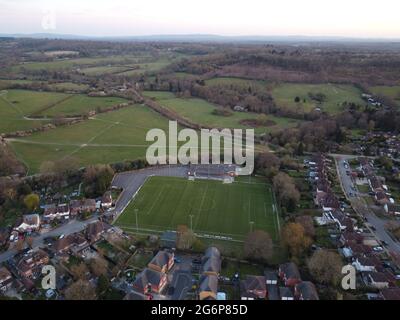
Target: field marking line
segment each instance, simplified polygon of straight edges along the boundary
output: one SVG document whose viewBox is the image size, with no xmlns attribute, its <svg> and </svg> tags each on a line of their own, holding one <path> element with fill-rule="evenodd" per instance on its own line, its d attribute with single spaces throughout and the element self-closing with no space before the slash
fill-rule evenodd
<svg viewBox="0 0 400 320">
<path fill-rule="evenodd" d="M 115 123 L 114 123 L 100 131 L 100 132 L 87 141 L 87 143 L 82 144 L 76 149 L 69 154 L 64 157 L 63 159 L 65 159 L 78 152 L 83 148 L 88 146 L 89 143 L 93 141 L 100 136 L 116 125 Z"/>
<path fill-rule="evenodd" d="M 196 229 L 198 224 L 199 218 L 201 214 L 204 201 L 206 195 L 208 191 L 208 187 L 209 185 L 207 182 L 205 190 L 203 194 L 201 203 L 200 204 L 199 212 L 197 216 L 198 216 L 195 223 L 195 227 L 193 228 L 193 232 Z"/>
<path fill-rule="evenodd" d="M 146 214 L 146 215 L 150 215 L 150 214 L 154 208 L 158 200 L 163 193 L 165 188 L 165 184 L 164 187 L 163 185 L 158 195 L 157 194 L 157 198 L 154 201 L 150 209 Z"/>
</svg>

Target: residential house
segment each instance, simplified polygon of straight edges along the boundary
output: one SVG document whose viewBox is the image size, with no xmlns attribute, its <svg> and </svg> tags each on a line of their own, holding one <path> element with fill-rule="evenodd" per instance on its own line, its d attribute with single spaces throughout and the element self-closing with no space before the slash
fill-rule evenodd
<svg viewBox="0 0 400 320">
<path fill-rule="evenodd" d="M 102 235 L 108 231 L 111 227 L 110 225 L 106 223 L 101 221 L 96 221 L 98 222 L 91 223 L 86 227 L 85 234 L 90 243 L 94 243 L 101 239 Z"/>
<path fill-rule="evenodd" d="M 294 300 L 294 295 L 291 289 L 287 287 L 279 287 L 279 291 L 280 299 L 283 300 L 287 301 Z"/>
<path fill-rule="evenodd" d="M 126 294 L 123 300 L 137 300 L 141 301 L 145 300 L 149 300 L 151 299 L 149 295 L 141 293 L 134 291 L 129 292 L 131 293 Z"/>
<path fill-rule="evenodd" d="M 46 219 L 51 220 L 69 217 L 70 213 L 70 209 L 68 204 L 64 204 L 56 205 L 53 204 L 45 207 L 43 216 L 45 220 Z"/>
<path fill-rule="evenodd" d="M 72 200 L 70 203 L 70 211 L 72 215 L 77 215 L 75 214 L 90 212 L 88 213 L 95 212 L 96 210 L 96 201 L 93 199 L 85 199 L 83 200 Z"/>
<path fill-rule="evenodd" d="M 380 191 L 378 191 L 375 195 L 375 200 L 377 204 L 384 205 L 390 203 L 390 201 L 386 194 L 384 192 Z"/>
<path fill-rule="evenodd" d="M 199 299 L 202 300 L 216 300 L 217 296 L 218 286 L 218 276 L 214 275 L 203 275 L 200 277 L 199 288 Z"/>
<path fill-rule="evenodd" d="M 384 289 L 389 287 L 390 282 L 388 277 L 385 273 L 381 272 L 372 272 L 368 274 L 367 278 L 368 284 L 375 288 L 380 289 Z"/>
<path fill-rule="evenodd" d="M 174 253 L 171 253 L 167 251 L 163 250 L 164 251 L 159 251 L 148 264 L 148 268 L 149 268 L 156 271 L 166 273 L 173 267 L 174 263 Z"/>
<path fill-rule="evenodd" d="M 383 186 L 381 182 L 375 175 L 369 177 L 369 184 L 372 191 L 376 193 L 379 192 L 383 192 L 384 190 Z"/>
<path fill-rule="evenodd" d="M 394 216 L 400 215 L 400 205 L 392 204 L 393 203 L 388 203 L 384 205 L 384 209 L 387 214 L 392 215 L 396 215 Z"/>
<path fill-rule="evenodd" d="M 23 233 L 27 232 L 31 232 L 39 230 L 40 226 L 40 216 L 37 214 L 32 214 L 30 215 L 24 215 L 22 219 L 22 222 L 15 228 L 18 232 Z"/>
<path fill-rule="evenodd" d="M 297 267 L 293 262 L 288 262 L 290 263 L 281 264 L 279 268 L 279 274 L 280 278 L 284 281 L 285 285 L 286 286 L 293 287 L 297 284 L 301 282 L 301 277 L 299 271 Z"/>
<path fill-rule="evenodd" d="M 295 296 L 300 300 L 319 300 L 319 297 L 316 289 L 313 283 L 308 281 L 303 281 L 295 286 Z"/>
<path fill-rule="evenodd" d="M 101 205 L 103 209 L 108 209 L 112 207 L 113 203 L 112 195 L 111 191 L 106 191 L 103 196 L 101 201 Z"/>
<path fill-rule="evenodd" d="M 280 300 L 279 293 L 279 287 L 275 284 L 267 284 L 266 286 L 267 292 L 267 296 L 268 300 Z"/>
<path fill-rule="evenodd" d="M 160 238 L 160 244 L 161 248 L 167 248 L 172 249 L 176 248 L 177 238 L 177 232 L 175 231 L 167 231 L 163 233 Z"/>
<path fill-rule="evenodd" d="M 265 299 L 267 294 L 266 285 L 266 280 L 264 276 L 258 276 L 248 275 L 245 280 L 240 281 L 240 286 L 241 298 L 242 300 L 246 300 Z"/>
<path fill-rule="evenodd" d="M 323 196 L 322 202 L 321 200 L 320 205 L 324 211 L 332 211 L 337 210 L 340 208 L 340 204 L 335 195 L 331 192 L 328 192 L 324 198 Z"/>
<path fill-rule="evenodd" d="M 57 254 L 61 254 L 65 253 L 70 252 L 73 254 L 78 255 L 82 253 L 87 249 L 89 248 L 89 244 L 88 242 L 82 234 L 78 233 L 74 233 L 74 234 L 69 235 L 61 239 L 58 239 L 54 245 L 54 250 L 55 250 Z"/>
<path fill-rule="evenodd" d="M 210 275 L 214 275 L 218 276 L 220 272 L 221 268 L 221 255 L 219 251 L 216 247 L 210 247 L 206 250 L 205 254 L 202 259 L 202 264 L 201 271 L 203 274 Z"/>
<path fill-rule="evenodd" d="M 0 247 L 1 247 L 6 245 L 10 235 L 10 230 L 11 229 L 7 228 L 0 227 Z"/>
<path fill-rule="evenodd" d="M 380 295 L 381 296 L 383 300 L 400 300 L 400 288 L 396 287 L 392 287 L 394 288 L 389 288 L 383 289 L 381 290 Z"/>
<path fill-rule="evenodd" d="M 276 272 L 272 271 L 268 271 L 267 269 L 264 273 L 265 280 L 267 285 L 269 284 L 273 285 L 277 285 L 278 283 L 278 277 Z"/>
<path fill-rule="evenodd" d="M 4 293 L 11 288 L 11 287 L 13 283 L 13 278 L 11 274 L 7 268 L 3 267 L 1 267 L 0 270 L 0 293 Z"/>
<path fill-rule="evenodd" d="M 357 271 L 362 272 L 375 272 L 376 270 L 375 264 L 376 264 L 372 259 L 365 257 L 356 257 L 352 264 L 356 269 Z"/>
<path fill-rule="evenodd" d="M 344 230 L 351 231 L 352 231 L 354 227 L 354 225 L 351 219 L 346 216 L 345 214 L 338 210 L 334 210 L 336 211 L 327 211 L 329 212 L 325 215 L 328 217 L 337 224 L 338 227 L 340 231 L 346 231 Z"/>
<path fill-rule="evenodd" d="M 36 250 L 32 250 L 19 259 L 16 264 L 16 267 L 21 277 L 28 278 L 34 277 L 41 273 L 41 267 L 49 262 L 49 258 L 48 254 L 44 251 L 40 249 Z"/>
<path fill-rule="evenodd" d="M 355 256 L 365 256 L 371 253 L 372 253 L 372 248 L 368 246 L 361 244 L 355 244 L 351 243 L 345 248 L 348 248 L 350 252 L 350 256 L 354 257 Z"/>
<path fill-rule="evenodd" d="M 353 231 L 350 231 L 346 230 L 345 232 L 341 233 L 340 239 L 339 240 L 342 246 L 347 246 L 350 244 L 363 244 L 364 237 L 360 234 Z"/>
<path fill-rule="evenodd" d="M 145 268 L 136 278 L 132 285 L 134 289 L 140 293 L 144 294 L 153 292 L 156 293 L 161 293 L 165 287 L 167 283 L 167 274 L 163 273 L 147 268 Z"/>
</svg>

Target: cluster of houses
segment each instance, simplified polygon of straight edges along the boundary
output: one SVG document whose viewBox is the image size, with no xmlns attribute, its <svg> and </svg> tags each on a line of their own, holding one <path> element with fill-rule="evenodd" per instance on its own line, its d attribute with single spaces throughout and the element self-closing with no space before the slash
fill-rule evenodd
<svg viewBox="0 0 400 320">
<path fill-rule="evenodd" d="M 106 233 L 117 230 L 117 228 L 111 226 L 99 220 L 88 225 L 84 231 L 72 234 L 59 238 L 53 242 L 47 244 L 46 249 L 36 248 L 28 251 L 26 250 L 7 261 L 6 265 L 0 268 L 0 293 L 5 293 L 12 288 L 17 292 L 37 292 L 37 282 L 41 279 L 43 266 L 51 264 L 54 258 L 58 261 L 67 261 L 72 256 L 83 258 L 90 249 L 97 241 L 101 240 Z"/>
<path fill-rule="evenodd" d="M 400 152 L 400 138 L 398 134 L 392 132 L 374 131 L 370 131 L 361 137 L 355 139 L 360 140 L 354 146 L 355 150 L 360 154 L 366 154 L 370 156 L 384 156 L 389 158 L 393 160 L 398 159 Z M 400 169 L 394 166 L 394 170 L 398 173 Z"/>
<path fill-rule="evenodd" d="M 33 232 L 37 232 L 42 229 L 44 230 L 49 228 L 49 223 L 56 221 L 68 220 L 76 217 L 80 214 L 85 213 L 91 214 L 100 210 L 107 210 L 111 208 L 113 204 L 112 194 L 108 190 L 99 201 L 92 199 L 88 199 L 72 200 L 68 203 L 53 204 L 43 205 L 43 215 L 36 214 L 24 215 L 16 225 L 9 238 L 10 242 L 15 242 L 25 234 L 29 234 Z"/>
<path fill-rule="evenodd" d="M 264 272 L 264 276 L 258 276 L 248 275 L 245 279 L 240 281 L 241 300 L 257 300 L 261 299 L 276 300 L 319 300 L 319 296 L 314 284 L 309 281 L 302 281 L 300 273 L 296 264 L 292 262 L 288 262 L 279 266 L 278 272 L 267 270 Z"/>
<path fill-rule="evenodd" d="M 339 234 L 337 244 L 339 251 L 346 260 L 354 266 L 358 273 L 362 282 L 366 287 L 381 291 L 378 298 L 387 299 L 386 295 L 389 291 L 393 297 L 393 292 L 399 293 L 400 289 L 396 287 L 395 269 L 392 267 L 388 268 L 387 264 L 382 258 L 382 249 L 377 241 L 372 235 L 364 234 L 362 229 L 357 227 L 357 221 L 344 212 L 344 208 L 329 187 L 330 185 L 326 174 L 329 162 L 322 154 L 314 156 L 308 164 L 311 172 L 317 173 L 314 178 L 315 186 L 315 198 L 316 202 L 323 211 L 322 217 L 316 219 L 319 225 L 327 224 L 334 225 Z M 371 189 L 378 192 L 382 186 L 371 175 Z M 369 161 L 361 161 L 369 169 Z"/>
<path fill-rule="evenodd" d="M 388 187 L 384 183 L 384 179 L 376 175 L 374 169 L 373 161 L 368 159 L 369 158 L 361 157 L 359 158 L 360 166 L 360 170 L 362 173 L 362 175 L 367 181 L 371 191 L 374 195 L 375 203 L 384 207 L 385 212 L 389 215 L 400 216 L 400 206 L 396 204 L 394 200 L 391 196 Z"/>
<path fill-rule="evenodd" d="M 376 99 L 373 95 L 365 93 L 362 93 L 361 98 L 366 101 L 370 104 L 375 107 L 381 107 L 383 104 Z"/>
</svg>

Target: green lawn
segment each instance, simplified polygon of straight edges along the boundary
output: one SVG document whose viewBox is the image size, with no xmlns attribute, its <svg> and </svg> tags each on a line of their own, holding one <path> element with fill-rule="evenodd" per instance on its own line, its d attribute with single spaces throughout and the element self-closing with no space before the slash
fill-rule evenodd
<svg viewBox="0 0 400 320">
<path fill-rule="evenodd" d="M 66 116 L 81 115 L 90 111 L 95 110 L 98 108 L 105 108 L 119 104 L 127 102 L 127 100 L 122 98 L 114 97 L 92 97 L 85 95 L 74 95 L 74 96 L 57 104 L 53 107 L 43 111 L 38 114 L 51 117 L 58 116 Z"/>
<path fill-rule="evenodd" d="M 151 143 L 145 141 L 147 131 L 153 128 L 168 129 L 168 121 L 159 114 L 144 106 L 135 105 L 112 112 L 97 115 L 94 119 L 73 125 L 59 127 L 50 131 L 37 133 L 25 138 L 12 141 L 11 145 L 19 158 L 28 166 L 30 173 L 38 172 L 41 164 L 46 161 L 53 161 L 71 156 L 77 159 L 82 166 L 99 163 L 110 163 L 141 158 L 145 156 L 147 146 Z"/>
<path fill-rule="evenodd" d="M 247 129 L 254 128 L 256 133 L 259 134 L 279 128 L 294 126 L 300 121 L 292 119 L 272 116 L 273 115 L 268 115 L 268 119 L 274 122 L 273 125 L 265 127 L 252 127 L 242 123 L 241 122 L 245 120 L 255 120 L 259 115 L 254 113 L 234 112 L 229 116 L 222 116 L 214 115 L 213 112 L 218 106 L 210 103 L 205 100 L 196 98 L 185 99 L 181 98 L 175 98 L 173 94 L 169 92 L 145 92 L 144 95 L 155 98 L 161 105 L 177 113 L 184 118 L 201 125 L 219 128 L 230 128 Z"/>
<path fill-rule="evenodd" d="M 134 199 L 115 223 L 130 232 L 136 231 L 136 221 L 134 210 L 138 208 L 138 225 L 143 231 L 156 232 L 167 230 L 176 230 L 178 224 L 190 225 L 190 215 L 193 215 L 193 228 L 196 233 L 203 235 L 216 235 L 228 237 L 235 240 L 243 240 L 251 228 L 250 221 L 254 222 L 253 228 L 268 231 L 275 240 L 278 236 L 278 230 L 281 223 L 278 219 L 278 215 L 273 208 L 273 197 L 270 186 L 260 181 L 251 183 L 241 182 L 235 182 L 231 184 L 224 184 L 219 181 L 202 180 L 190 181 L 185 178 L 157 177 L 151 177 L 142 187 Z"/>
<path fill-rule="evenodd" d="M 353 102 L 361 105 L 365 105 L 365 103 L 361 98 L 361 91 L 355 87 L 350 85 L 322 84 L 281 84 L 272 89 L 271 93 L 278 106 L 282 107 L 295 108 L 304 111 L 312 111 L 318 106 L 323 111 L 334 114 L 343 110 L 342 103 L 345 102 Z M 326 101 L 319 105 L 309 97 L 309 93 L 315 94 L 320 93 L 324 94 L 326 97 Z M 300 102 L 296 104 L 295 100 L 296 96 L 300 98 Z"/>
<path fill-rule="evenodd" d="M 386 96 L 394 100 L 399 108 L 400 106 L 400 86 L 376 86 L 374 87 L 370 87 L 370 89 L 373 94 Z"/>
</svg>

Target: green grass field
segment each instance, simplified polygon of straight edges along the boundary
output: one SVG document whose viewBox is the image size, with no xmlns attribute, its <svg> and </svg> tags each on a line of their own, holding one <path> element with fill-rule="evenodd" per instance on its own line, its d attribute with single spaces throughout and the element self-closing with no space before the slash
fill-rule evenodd
<svg viewBox="0 0 400 320">
<path fill-rule="evenodd" d="M 233 85 L 246 87 L 253 86 L 261 88 L 266 86 L 266 82 L 264 81 L 252 80 L 240 78 L 228 77 L 217 77 L 205 81 L 208 86 L 222 85 L 227 86 Z"/>
<path fill-rule="evenodd" d="M 20 160 L 27 165 L 30 174 L 38 172 L 42 163 L 46 161 L 54 161 L 68 157 L 75 157 L 81 166 L 100 163 L 110 163 L 141 158 L 145 156 L 146 149 L 150 143 L 145 141 L 146 131 L 153 128 L 168 129 L 168 121 L 159 114 L 144 106 L 135 105 L 112 112 L 98 115 L 93 119 L 73 125 L 59 127 L 49 131 L 36 133 L 31 136 L 11 141 L 11 145 Z"/>
<path fill-rule="evenodd" d="M 322 111 L 334 114 L 343 111 L 342 104 L 344 102 L 353 102 L 357 104 L 364 105 L 365 103 L 361 98 L 361 91 L 355 87 L 350 85 L 318 84 L 281 84 L 272 89 L 271 93 L 277 105 L 281 107 L 295 108 L 304 111 L 312 111 L 317 107 L 317 103 L 309 97 L 309 92 L 314 94 L 321 93 L 326 96 L 326 101 L 319 106 Z M 296 97 L 301 98 L 299 103 L 294 102 Z M 303 102 L 304 98 L 307 102 Z"/>
<path fill-rule="evenodd" d="M 294 126 L 300 121 L 292 119 L 268 115 L 268 119 L 273 121 L 275 124 L 271 126 L 255 128 L 241 123 L 244 120 L 255 120 L 259 115 L 254 113 L 234 112 L 229 116 L 219 116 L 212 113 L 218 106 L 212 104 L 202 99 L 192 98 L 189 99 L 177 98 L 170 92 L 144 92 L 146 96 L 155 98 L 163 106 L 177 113 L 192 122 L 207 126 L 218 128 L 231 128 L 246 129 L 254 128 L 257 134 L 268 132 L 280 128 Z"/>
<path fill-rule="evenodd" d="M 377 86 L 373 87 L 370 87 L 370 90 L 373 94 L 386 96 L 386 97 L 390 98 L 396 102 L 397 106 L 399 106 L 400 108 L 400 86 Z"/>
<path fill-rule="evenodd" d="M 190 181 L 185 178 L 157 177 L 151 177 L 142 187 L 134 199 L 115 223 L 128 231 L 135 232 L 136 224 L 135 209 L 138 209 L 138 226 L 140 230 L 149 232 L 154 231 L 176 230 L 177 225 L 183 224 L 190 227 L 190 215 L 193 215 L 192 222 L 194 231 L 199 234 L 218 235 L 232 238 L 234 240 L 243 240 L 250 230 L 266 230 L 274 240 L 278 240 L 281 221 L 276 211 L 272 192 L 270 186 L 259 180 L 249 180 L 245 178 L 231 184 L 224 184 L 220 181 L 202 180 Z"/>
</svg>

